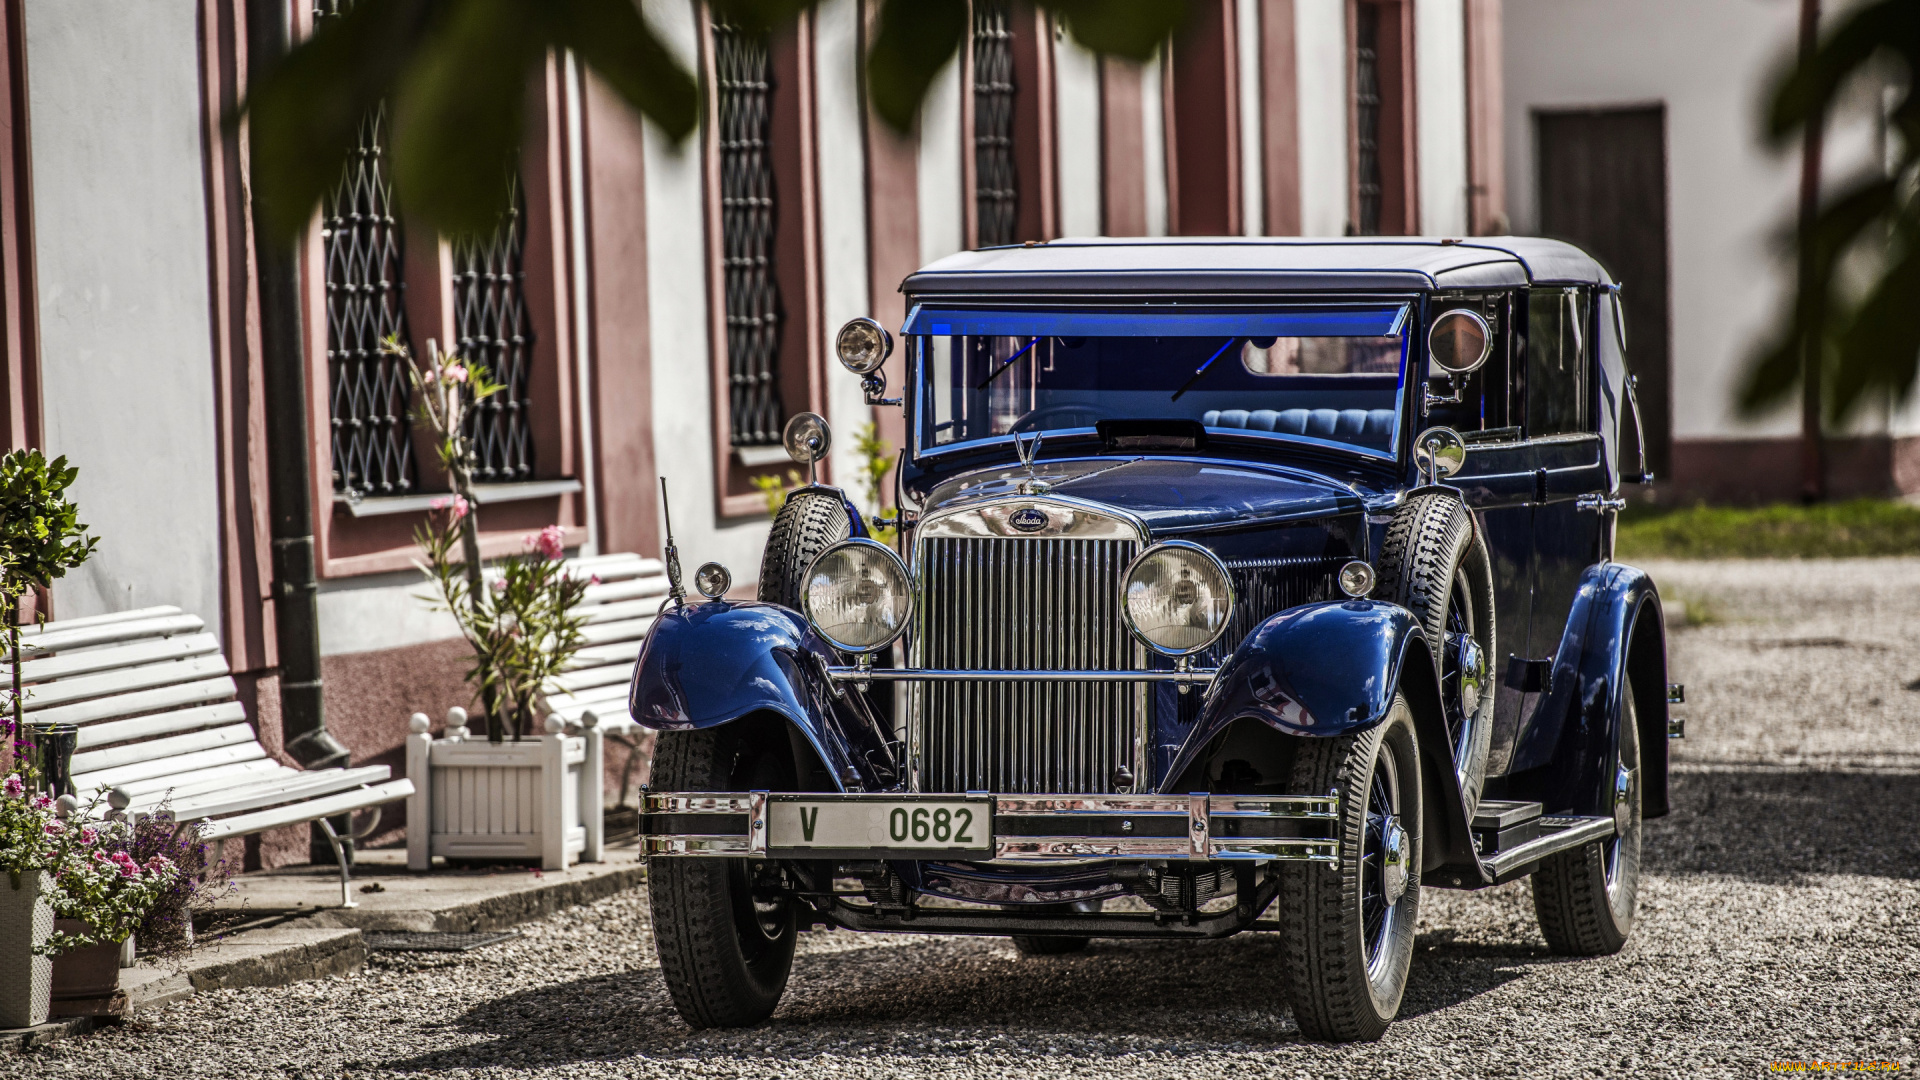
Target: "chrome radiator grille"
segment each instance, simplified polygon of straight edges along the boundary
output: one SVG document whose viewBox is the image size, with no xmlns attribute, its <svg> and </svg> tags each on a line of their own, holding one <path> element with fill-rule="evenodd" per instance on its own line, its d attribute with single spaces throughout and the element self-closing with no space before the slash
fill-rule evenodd
<svg viewBox="0 0 1920 1080">
<path fill-rule="evenodd" d="M 1041 670 L 1124 670 L 1144 667 L 1144 655 L 1122 624 L 1118 593 L 1120 577 L 1141 546 L 1136 541 L 1115 539 L 946 537 L 923 539 L 919 550 L 921 594 L 913 663 L 930 668 Z M 1028 684 L 927 682 L 917 689 L 919 789 L 932 792 L 983 790 L 1005 793 L 1103 793 L 1115 791 L 1114 774 L 1123 765 L 1142 783 L 1140 752 L 1145 740 L 1147 694 L 1140 684 L 1111 683 Z"/>
</svg>

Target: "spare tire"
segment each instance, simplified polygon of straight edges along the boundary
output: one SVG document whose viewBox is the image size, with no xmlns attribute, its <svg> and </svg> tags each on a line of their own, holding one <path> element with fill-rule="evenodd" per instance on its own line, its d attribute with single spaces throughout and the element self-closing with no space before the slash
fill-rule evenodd
<svg viewBox="0 0 1920 1080">
<path fill-rule="evenodd" d="M 850 535 L 851 524 L 845 502 L 832 494 L 816 490 L 799 492 L 789 497 L 775 519 L 764 551 L 758 587 L 759 600 L 801 611 L 801 590 L 806 569 L 826 548 Z"/>
<path fill-rule="evenodd" d="M 1475 813 L 1483 785 L 1490 742 L 1495 693 L 1489 671 L 1498 655 L 1491 564 L 1486 545 L 1467 508 L 1458 498 L 1438 492 L 1413 496 L 1397 511 L 1386 532 L 1374 596 L 1406 607 L 1420 623 L 1429 644 L 1440 660 L 1445 718 L 1455 766 L 1469 819 Z M 1479 661 L 1474 663 L 1465 640 L 1478 647 Z M 1461 685 L 1477 678 L 1478 687 Z"/>
</svg>

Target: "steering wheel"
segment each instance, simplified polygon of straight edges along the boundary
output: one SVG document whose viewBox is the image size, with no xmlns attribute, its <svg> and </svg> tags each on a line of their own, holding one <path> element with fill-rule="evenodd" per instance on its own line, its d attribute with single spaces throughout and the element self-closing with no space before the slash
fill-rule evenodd
<svg viewBox="0 0 1920 1080">
<path fill-rule="evenodd" d="M 1024 433 L 1052 427 L 1091 426 L 1099 420 L 1107 418 L 1105 413 L 1090 404 L 1074 402 L 1064 402 L 1039 407 L 1028 412 L 1016 420 L 1009 429 L 1010 433 Z M 1057 417 L 1085 417 L 1085 424 L 1053 424 L 1047 423 Z"/>
</svg>

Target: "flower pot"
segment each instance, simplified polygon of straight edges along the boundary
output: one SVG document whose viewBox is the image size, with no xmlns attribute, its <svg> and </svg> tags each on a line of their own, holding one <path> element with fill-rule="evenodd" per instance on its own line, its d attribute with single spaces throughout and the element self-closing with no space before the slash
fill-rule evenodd
<svg viewBox="0 0 1920 1080">
<path fill-rule="evenodd" d="M 100 944 L 67 951 L 54 958 L 52 968 L 51 1011 L 57 1014 L 67 1014 L 70 1010 L 64 1007 L 69 1003 L 88 1002 L 111 998 L 118 988 L 121 965 L 122 943 Z M 88 924 L 80 920 L 58 919 L 55 926 L 56 931 L 72 934 L 82 934 L 88 932 Z"/>
<path fill-rule="evenodd" d="M 42 889 L 42 871 L 29 871 L 14 875 L 0 874 L 0 1029 L 30 1027 L 47 1022 L 51 985 L 51 961 L 33 952 L 34 947 L 44 943 L 54 930 L 53 910 Z"/>
<path fill-rule="evenodd" d="M 416 792 L 407 802 L 408 864 L 413 871 L 427 871 L 434 855 L 450 859 L 536 861 L 545 870 L 565 870 L 576 861 L 597 862 L 603 858 L 603 735 L 591 722 L 577 735 L 566 735 L 556 719 L 543 738 L 496 744 L 456 737 L 433 740 L 424 714 L 415 714 L 407 742 L 407 770 Z"/>
</svg>

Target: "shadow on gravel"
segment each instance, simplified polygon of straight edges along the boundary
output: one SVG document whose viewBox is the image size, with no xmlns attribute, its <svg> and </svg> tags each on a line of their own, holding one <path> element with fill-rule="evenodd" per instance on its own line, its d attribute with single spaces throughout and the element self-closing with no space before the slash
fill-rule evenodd
<svg viewBox="0 0 1920 1080">
<path fill-rule="evenodd" d="M 1647 823 L 1644 862 L 1650 873 L 1726 874 L 1761 883 L 1786 884 L 1814 874 L 1840 874 L 1907 879 L 1920 878 L 1920 834 L 1912 826 L 1920 816 L 1920 779 L 1910 774 L 1737 769 L 1676 772 L 1671 776 L 1673 812 L 1666 818 Z"/>
<path fill-rule="evenodd" d="M 1105 1052 L 1117 1056 L 1154 1052 L 1180 1057 L 1221 1051 L 1275 1049 L 1301 1042 L 1284 1004 L 1280 941 L 1269 934 L 1245 934 L 1219 942 L 1098 942 L 1077 956 L 1021 959 L 1000 939 L 928 941 L 924 947 L 866 947 L 800 956 L 785 1001 L 771 1022 L 749 1030 L 696 1032 L 687 1028 L 672 1009 L 657 969 L 593 978 L 517 993 L 475 1005 L 453 1023 L 456 1030 L 492 1040 L 381 1064 L 387 1070 L 429 1072 L 502 1066 L 523 1068 L 633 1058 L 772 1064 L 823 1055 L 856 1056 L 880 1053 L 968 1065 L 968 1058 L 1008 1040 L 1031 1046 L 1035 1036 L 1069 1035 L 1078 1054 Z M 1524 965 L 1538 950 L 1440 944 L 1417 955 L 1402 1016 L 1445 1009 L 1524 975 Z"/>
</svg>

